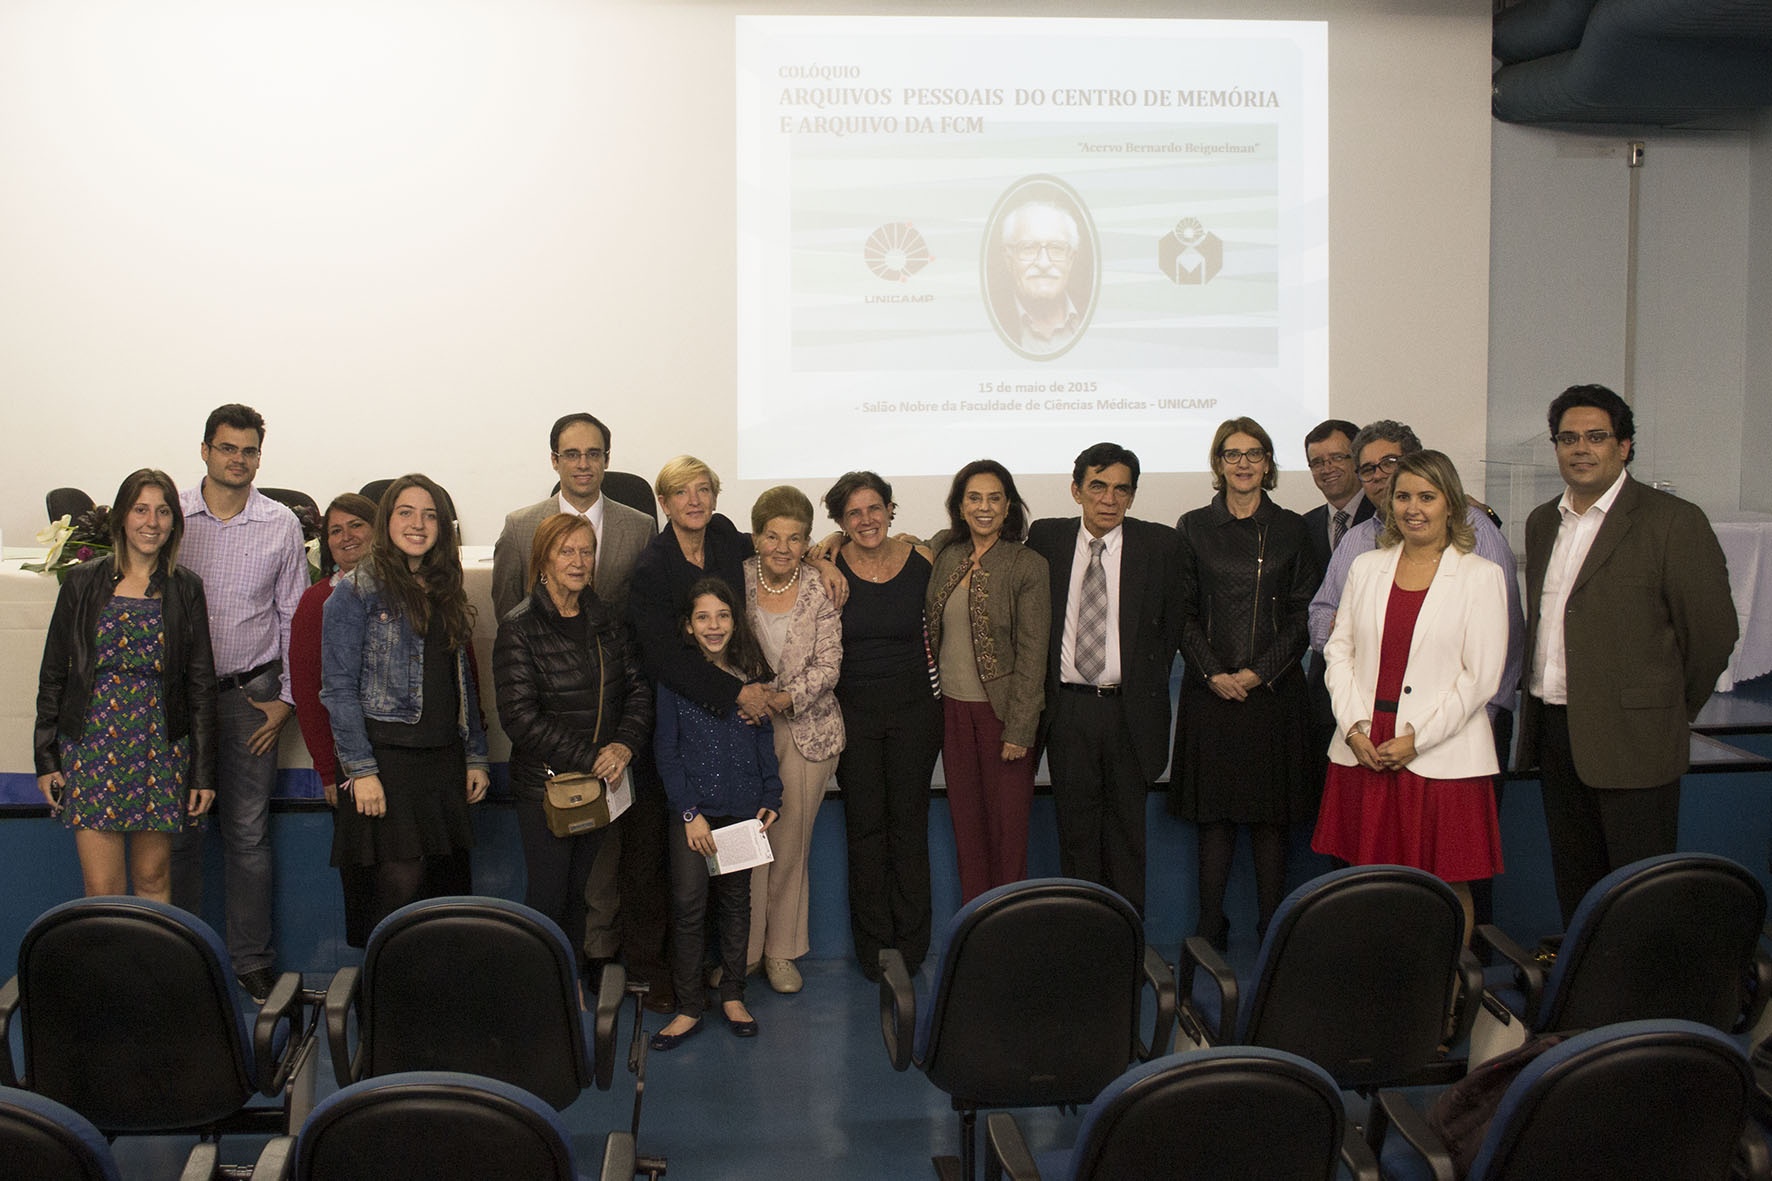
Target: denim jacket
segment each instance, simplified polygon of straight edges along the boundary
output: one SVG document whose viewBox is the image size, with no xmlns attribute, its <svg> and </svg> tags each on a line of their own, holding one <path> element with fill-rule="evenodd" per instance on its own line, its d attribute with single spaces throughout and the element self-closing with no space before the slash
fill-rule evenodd
<svg viewBox="0 0 1772 1181">
<path fill-rule="evenodd" d="M 380 773 L 366 731 L 365 718 L 405 724 L 417 723 L 422 713 L 424 637 L 413 630 L 365 563 L 343 578 L 325 604 L 321 660 L 321 700 L 329 715 L 341 774 L 351 778 Z M 456 653 L 459 706 L 458 731 L 466 743 L 468 766 L 489 769 L 487 738 L 481 724 L 476 680 L 470 672 L 466 647 Z"/>
</svg>

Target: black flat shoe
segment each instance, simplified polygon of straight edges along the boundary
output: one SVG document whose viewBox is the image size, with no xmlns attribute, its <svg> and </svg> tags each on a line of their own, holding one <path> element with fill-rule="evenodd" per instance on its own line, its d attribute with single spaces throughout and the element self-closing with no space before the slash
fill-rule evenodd
<svg viewBox="0 0 1772 1181">
<path fill-rule="evenodd" d="M 740 1021 L 727 1017 L 727 1023 L 734 1036 L 741 1038 L 753 1038 L 759 1035 L 759 1026 L 755 1019 Z"/>
<path fill-rule="evenodd" d="M 696 1024 L 679 1034 L 667 1034 L 660 1032 L 653 1035 L 649 1043 L 650 1050 L 657 1052 L 667 1052 L 676 1048 L 701 1030 L 706 1022 L 698 1020 Z"/>
</svg>

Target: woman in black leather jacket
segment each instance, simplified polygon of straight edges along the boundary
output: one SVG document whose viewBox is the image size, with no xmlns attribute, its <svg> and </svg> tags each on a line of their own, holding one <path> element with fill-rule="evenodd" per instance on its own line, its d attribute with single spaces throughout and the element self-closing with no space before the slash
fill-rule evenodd
<svg viewBox="0 0 1772 1181">
<path fill-rule="evenodd" d="M 526 903 L 557 921 L 575 947 L 582 948 L 586 933 L 585 883 L 606 829 L 594 829 L 565 838 L 553 836 L 547 825 L 543 802 L 545 780 L 550 773 L 591 772 L 614 788 L 624 777 L 633 754 L 650 740 L 654 697 L 626 634 L 589 587 L 595 564 L 595 536 L 587 519 L 571 514 L 559 514 L 543 522 L 535 532 L 529 569 L 530 595 L 501 620 L 493 653 L 499 719 L 512 745 L 509 767 L 527 870 Z"/>
<path fill-rule="evenodd" d="M 170 902 L 170 835 L 209 809 L 215 794 L 216 686 L 206 604 L 200 578 L 175 564 L 184 524 L 176 488 L 167 474 L 143 468 L 123 480 L 109 518 L 113 553 L 68 570 L 52 615 L 41 666 L 34 735 L 34 756 L 39 789 L 73 831 L 86 895 L 124 894 L 131 882 L 139 896 Z"/>
<path fill-rule="evenodd" d="M 1171 774 L 1171 812 L 1196 824 L 1199 843 L 1199 916 L 1196 931 L 1223 948 L 1229 933 L 1223 902 L 1239 823 L 1249 826 L 1258 892 L 1258 934 L 1263 932 L 1283 896 L 1289 825 L 1313 816 L 1319 784 L 1306 783 L 1307 706 L 1300 661 L 1308 644 L 1307 609 L 1320 577 L 1301 516 L 1274 504 L 1265 493 L 1276 484 L 1271 439 L 1251 418 L 1224 421 L 1215 434 L 1210 457 L 1217 495 L 1209 505 L 1183 515 L 1177 526 L 1182 545 L 1184 620 L 1181 646 L 1186 663 Z"/>
</svg>

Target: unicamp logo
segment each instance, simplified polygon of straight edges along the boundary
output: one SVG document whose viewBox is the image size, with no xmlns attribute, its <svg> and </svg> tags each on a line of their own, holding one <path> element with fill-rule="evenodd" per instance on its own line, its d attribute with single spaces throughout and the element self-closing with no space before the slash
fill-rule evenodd
<svg viewBox="0 0 1772 1181">
<path fill-rule="evenodd" d="M 934 260 L 926 243 L 909 220 L 881 225 L 868 236 L 863 253 L 865 263 L 876 277 L 889 282 L 905 282 Z"/>
<path fill-rule="evenodd" d="M 1216 276 L 1222 270 L 1224 245 L 1221 239 L 1206 229 L 1197 218 L 1186 217 L 1178 221 L 1173 230 L 1158 240 L 1158 265 L 1163 274 L 1179 285 L 1202 285 Z"/>
</svg>

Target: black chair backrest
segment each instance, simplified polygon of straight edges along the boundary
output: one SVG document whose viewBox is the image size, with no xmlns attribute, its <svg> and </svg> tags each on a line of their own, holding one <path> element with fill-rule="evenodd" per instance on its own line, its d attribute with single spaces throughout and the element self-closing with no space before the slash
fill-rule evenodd
<svg viewBox="0 0 1772 1181">
<path fill-rule="evenodd" d="M 931 1081 L 954 1098 L 956 1108 L 1088 1103 L 1136 1059 L 1144 945 L 1141 921 L 1128 903 L 1107 889 L 1071 879 L 1043 879 L 986 892 L 958 915 L 936 973 L 928 1038 L 921 1064 Z"/>
<path fill-rule="evenodd" d="M 445 1072 L 412 1072 L 353 1084 L 323 1101 L 308 1118 L 297 1141 L 295 1175 L 298 1181 L 329 1181 L 334 1178 L 364 1177 L 384 1181 L 550 1181 L 575 1181 L 572 1145 L 559 1121 L 535 1097 L 492 1080 Z"/>
<path fill-rule="evenodd" d="M 1459 959 L 1464 946 L 1462 908 L 1445 882 L 1421 871 L 1401 866 L 1367 866 L 1332 872 L 1303 885 L 1289 896 L 1275 915 L 1262 948 L 1253 996 L 1240 1017 L 1238 1042 L 1290 1051 L 1324 1067 L 1342 1087 L 1357 1088 L 1396 1082 L 1437 1058 L 1460 980 Z"/>
<path fill-rule="evenodd" d="M 120 1174 L 108 1143 L 91 1123 L 67 1107 L 30 1092 L 0 1087 L 0 1169 L 8 1177 L 54 1179 L 58 1181 L 118 1181 Z"/>
<path fill-rule="evenodd" d="M 371 480 L 360 488 L 360 494 L 374 502 L 379 508 L 384 495 L 393 482 L 393 478 Z M 459 518 L 449 491 L 438 484 L 439 491 L 443 494 L 445 504 L 438 507 L 449 520 L 459 522 Z M 458 543 L 460 539 L 458 530 Z"/>
<path fill-rule="evenodd" d="M 95 506 L 93 498 L 82 490 L 74 487 L 59 487 L 51 490 L 45 495 L 45 503 L 49 522 L 55 522 L 65 515 L 75 520 Z"/>
<path fill-rule="evenodd" d="M 556 925 L 531 909 L 494 898 L 436 898 L 400 909 L 377 926 L 366 947 L 362 975 L 363 1004 L 360 1031 L 363 1078 L 416 1070 L 460 1071 L 502 1080 L 533 1094 L 560 1110 L 570 1105 L 592 1081 L 592 1063 L 579 1006 L 575 954 Z"/>
<path fill-rule="evenodd" d="M 650 483 L 637 474 L 619 471 L 605 471 L 601 492 L 615 502 L 634 509 L 651 517 L 656 525 L 659 521 L 659 508 L 654 490 Z M 561 486 L 556 480 L 549 495 L 557 495 Z"/>
<path fill-rule="evenodd" d="M 33 1090 L 71 1107 L 108 1133 L 149 1132 L 208 1124 L 236 1112 L 255 1092 L 250 1052 L 226 955 L 213 931 L 192 916 L 166 905 L 125 897 L 96 897 L 63 904 L 45 913 L 28 930 L 20 946 L 18 976 L 23 1013 L 25 1070 Z"/>
<path fill-rule="evenodd" d="M 1747 1118 L 1753 1083 L 1744 1054 L 1731 1041 L 1711 1028 L 1685 1021 L 1639 1021 L 1604 1027 L 1564 1041 L 1529 1064 L 1506 1092 L 1472 1168 L 1471 1181 L 1603 1181 L 1622 1178 L 1726 1179 Z"/>
<path fill-rule="evenodd" d="M 1588 1029 L 1623 1021 L 1660 1017 L 1685 1019 L 1732 1031 L 1745 1006 L 1744 987 L 1767 914 L 1764 888 L 1745 868 L 1724 857 L 1700 854 L 1676 854 L 1647 859 L 1616 871 L 1594 887 L 1577 910 L 1547 985 L 1537 1028 L 1556 1031 Z"/>
<path fill-rule="evenodd" d="M 319 518 L 319 506 L 312 496 L 305 492 L 293 489 L 260 486 L 257 490 L 267 497 L 280 503 L 294 510 L 303 507 L 309 508 Z"/>
<path fill-rule="evenodd" d="M 1249 1047 L 1223 1047 L 1166 1057 L 1132 1069 L 1098 1098 L 1080 1126 L 1070 1174 L 1077 1181 L 1121 1181 L 1126 1178 L 1204 1178 L 1283 1177 L 1296 1181 L 1328 1181 L 1335 1176 L 1347 1123 L 1342 1098 L 1334 1083 L 1320 1067 L 1285 1052 Z"/>
</svg>

